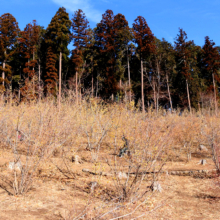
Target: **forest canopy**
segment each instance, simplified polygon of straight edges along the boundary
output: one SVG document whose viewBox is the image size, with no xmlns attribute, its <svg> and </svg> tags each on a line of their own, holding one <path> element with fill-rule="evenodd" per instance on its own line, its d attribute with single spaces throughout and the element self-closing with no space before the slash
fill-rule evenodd
<svg viewBox="0 0 220 220">
<path fill-rule="evenodd" d="M 130 28 L 124 14 L 114 14 L 112 10 L 108 10 L 102 15 L 102 19 L 93 30 L 89 27 L 89 23 L 83 11 L 79 9 L 70 17 L 65 8 L 61 6 L 55 14 L 47 28 L 43 27 L 35 20 L 27 24 L 24 30 L 20 30 L 15 17 L 7 12 L 0 17 L 0 92 L 5 99 L 13 98 L 19 101 L 27 101 L 40 99 L 48 96 L 57 97 L 60 102 L 61 96 L 66 96 L 70 90 L 74 92 L 77 104 L 85 96 L 100 98 L 107 101 L 135 101 L 144 111 L 147 107 L 171 109 L 179 107 L 188 109 L 212 106 L 217 109 L 219 96 L 220 74 L 220 50 L 208 36 L 204 37 L 204 47 L 196 45 L 193 40 L 188 40 L 186 32 L 180 27 L 174 42 L 169 42 L 164 39 L 159 39 L 153 34 L 144 17 L 138 16 Z M 74 49 L 69 49 L 70 44 Z"/>
</svg>

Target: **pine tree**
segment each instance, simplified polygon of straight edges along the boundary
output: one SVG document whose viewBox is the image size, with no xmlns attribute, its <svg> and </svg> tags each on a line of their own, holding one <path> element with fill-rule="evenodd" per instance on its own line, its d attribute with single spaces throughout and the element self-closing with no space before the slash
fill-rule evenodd
<svg viewBox="0 0 220 220">
<path fill-rule="evenodd" d="M 37 49 L 37 45 L 39 40 L 40 34 L 40 28 L 37 24 L 35 20 L 31 23 L 33 24 L 29 23 L 25 28 L 24 31 L 21 31 L 21 37 L 17 40 L 19 40 L 20 48 L 21 52 L 25 55 L 24 56 L 27 60 L 24 70 L 23 70 L 26 75 L 25 79 L 27 76 L 29 80 L 32 79 L 35 74 L 35 70 L 37 62 L 36 57 Z"/>
<path fill-rule="evenodd" d="M 87 47 L 84 52 L 86 57 L 87 64 L 87 71 L 89 75 L 87 82 L 88 83 L 84 83 L 85 88 L 91 88 L 91 93 L 92 97 L 94 96 L 95 86 L 95 80 L 97 81 L 96 61 L 95 58 L 97 55 L 97 51 L 94 45 L 95 45 L 95 35 L 94 30 L 93 30 L 89 28 L 88 31 L 88 38 Z M 96 93 L 97 95 L 97 90 Z"/>
<path fill-rule="evenodd" d="M 162 43 L 159 39 L 155 38 L 155 51 L 153 55 L 151 56 L 149 61 L 148 62 L 148 69 L 149 74 L 147 74 L 149 83 L 153 91 L 153 94 L 154 106 L 158 113 L 159 107 L 159 101 L 161 93 L 162 82 L 164 81 L 164 75 L 162 69 L 162 64 L 164 57 L 162 45 Z"/>
<path fill-rule="evenodd" d="M 173 110 L 173 105 L 171 97 L 170 84 L 170 80 L 171 82 L 174 74 L 175 64 L 175 55 L 173 46 L 168 42 L 164 39 L 162 39 L 161 43 L 162 51 L 161 51 L 163 59 L 161 64 L 161 68 L 164 73 L 166 84 L 165 88 L 166 87 L 169 99 L 170 105 L 171 110 Z"/>
<path fill-rule="evenodd" d="M 0 69 L 2 73 L 1 81 L 2 83 L 2 89 L 4 92 L 5 88 L 5 82 L 6 84 L 10 83 L 9 78 L 11 74 L 11 68 L 9 64 L 10 61 L 12 57 L 15 52 L 15 46 L 17 42 L 17 37 L 20 31 L 16 20 L 11 14 L 7 13 L 4 13 L 0 18 L 0 59 L 2 62 L 2 66 Z"/>
<path fill-rule="evenodd" d="M 45 34 L 46 30 L 41 26 L 39 26 L 39 36 L 37 44 L 37 52 L 36 56 L 38 68 L 38 89 L 39 97 L 41 97 L 43 89 L 42 81 L 43 75 L 42 77 L 42 72 L 44 71 L 43 67 L 45 66 L 44 64 L 46 61 L 46 53 L 45 38 Z"/>
<path fill-rule="evenodd" d="M 181 29 L 179 29 L 179 33 L 176 38 L 175 44 L 176 58 L 176 72 L 177 70 L 176 85 L 178 94 L 183 95 L 186 89 L 188 104 L 190 112 L 191 112 L 191 104 L 189 86 L 189 82 L 192 81 L 192 74 L 191 76 L 192 71 L 192 67 L 191 65 L 194 61 L 196 59 L 195 52 L 194 42 L 192 41 L 187 41 L 187 34 Z M 184 85 L 184 80 L 185 82 L 186 87 Z M 182 103 L 184 101 L 184 97 L 183 99 Z"/>
<path fill-rule="evenodd" d="M 113 27 L 115 31 L 115 37 L 114 35 L 115 40 L 115 44 L 116 62 L 116 66 L 117 66 L 116 70 L 116 74 L 119 79 L 119 86 L 120 92 L 122 89 L 122 81 L 124 78 L 125 68 L 128 61 L 128 56 L 127 51 L 129 47 L 129 43 L 132 39 L 132 35 L 131 30 L 128 25 L 128 23 L 124 15 L 120 14 L 115 15 L 114 19 L 114 23 Z M 129 86 L 130 88 L 130 84 L 129 82 Z"/>
<path fill-rule="evenodd" d="M 202 49 L 203 49 L 203 53 L 202 66 L 204 71 L 203 76 L 206 80 L 207 84 L 209 84 L 209 88 L 211 87 L 211 83 L 209 82 L 212 82 L 212 84 L 214 92 L 215 109 L 216 115 L 217 113 L 217 108 L 218 108 L 217 104 L 217 100 L 216 93 L 217 95 L 216 86 L 216 82 L 220 83 L 220 70 L 219 72 L 220 66 L 220 55 L 219 55 L 217 47 L 214 47 L 215 43 L 212 40 L 211 41 L 207 35 L 205 38 L 205 43 Z"/>
<path fill-rule="evenodd" d="M 35 73 L 37 68 L 37 60 L 38 44 L 40 37 L 40 26 L 38 25 L 37 24 L 35 20 L 33 20 L 33 22 L 26 25 L 23 32 L 22 30 L 20 34 L 21 36 L 22 37 L 18 38 L 19 44 L 19 48 L 21 55 L 22 56 L 23 56 L 26 61 L 25 63 L 25 67 L 23 68 L 24 76 L 23 76 L 25 84 L 21 89 L 21 93 L 24 98 L 28 98 L 28 99 L 37 97 L 37 91 L 39 87 L 37 85 L 37 77 L 35 77 Z M 32 91 L 26 91 L 26 88 Z M 34 94 L 29 94 L 32 93 Z"/>
<path fill-rule="evenodd" d="M 98 50 L 99 56 L 96 58 L 98 61 L 100 75 L 100 79 L 102 82 L 102 93 L 105 97 L 110 94 L 114 95 L 118 90 L 119 86 L 117 85 L 117 81 L 122 81 L 125 70 L 123 63 L 123 58 L 125 58 L 126 51 L 126 47 L 131 39 L 131 35 L 130 30 L 128 26 L 128 23 L 125 18 L 123 14 L 117 14 L 115 17 L 112 10 L 107 10 L 102 16 L 101 22 L 97 24 L 95 31 L 95 39 L 96 41 L 95 46 Z"/>
<path fill-rule="evenodd" d="M 61 75 L 62 67 L 62 59 L 67 60 L 69 52 L 67 47 L 70 42 L 71 38 L 70 32 L 71 22 L 69 19 L 69 16 L 64 7 L 60 7 L 62 8 L 59 8 L 55 15 L 52 19 L 46 30 L 45 39 L 45 40 L 47 47 L 47 55 L 50 56 L 49 54 L 54 54 L 59 58 L 56 63 L 58 63 L 59 73 L 59 96 L 58 101 L 59 107 L 60 105 L 61 97 L 61 93 L 62 73 Z M 51 71 L 47 72 L 47 78 L 48 77 L 49 77 L 49 81 L 53 79 L 55 80 L 58 77 L 54 77 L 54 71 L 50 72 Z M 57 82 L 54 82 L 49 84 L 51 85 L 55 86 Z M 55 62 L 53 62 L 49 64 L 46 64 L 46 66 L 54 64 L 55 66 Z M 46 59 L 49 61 L 52 58 L 50 57 Z M 53 70 L 57 69 L 54 65 Z M 50 77 L 48 74 L 50 73 L 52 74 Z M 46 82 L 48 82 L 47 79 Z M 54 87 L 53 90 L 55 89 Z"/>
<path fill-rule="evenodd" d="M 72 38 L 73 36 L 73 45 L 75 48 L 72 52 L 72 60 L 75 66 L 76 86 L 76 101 L 78 104 L 78 78 L 81 79 L 83 72 L 84 67 L 85 69 L 85 65 L 83 67 L 83 64 L 85 64 L 85 55 L 84 52 L 88 42 L 88 20 L 87 20 L 85 15 L 81 9 L 79 9 L 74 13 L 74 17 L 72 19 L 72 25 L 71 25 L 73 33 Z M 80 94 L 81 94 L 81 84 L 80 86 Z M 81 95 L 80 95 L 80 99 L 81 99 Z M 79 76 L 77 75 L 80 74 Z"/>
<path fill-rule="evenodd" d="M 144 17 L 138 16 L 135 20 L 133 24 L 134 40 L 134 42 L 138 45 L 137 50 L 140 56 L 141 66 L 141 88 L 142 106 L 142 110 L 145 111 L 144 90 L 144 81 L 143 64 L 143 60 L 147 58 L 152 54 L 155 52 L 155 40 L 154 36 L 151 31 Z"/>
<path fill-rule="evenodd" d="M 98 49 L 99 56 L 97 58 L 99 67 L 100 81 L 102 81 L 102 84 L 100 88 L 100 92 L 101 92 L 103 96 L 108 97 L 109 94 L 111 94 L 113 100 L 113 95 L 116 93 L 117 89 L 116 71 L 115 70 L 116 65 L 115 48 L 115 40 L 114 38 L 115 32 L 113 24 L 114 24 L 114 16 L 113 11 L 109 10 L 108 10 L 102 15 L 102 19 L 100 23 L 98 23 L 95 32 L 95 38 L 96 42 L 95 45 Z"/>
<path fill-rule="evenodd" d="M 175 65 L 175 61 L 174 50 L 171 44 L 169 43 L 164 39 L 160 40 L 156 38 L 155 39 L 155 53 L 153 54 L 152 55 L 147 63 L 146 67 L 148 67 L 148 80 L 152 90 L 153 90 L 153 95 L 152 95 L 154 102 L 155 109 L 159 110 L 159 101 L 161 101 L 163 105 L 167 105 L 167 100 L 169 100 L 169 105 L 172 110 L 173 108 L 173 104 L 172 104 L 170 87 L 171 83 L 170 82 L 173 78 Z"/>
</svg>

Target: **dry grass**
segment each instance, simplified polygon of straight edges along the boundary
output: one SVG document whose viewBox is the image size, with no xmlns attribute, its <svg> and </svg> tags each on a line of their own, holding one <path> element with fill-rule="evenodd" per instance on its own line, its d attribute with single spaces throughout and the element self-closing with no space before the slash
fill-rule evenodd
<svg viewBox="0 0 220 220">
<path fill-rule="evenodd" d="M 114 104 L 110 105 L 93 99 L 85 100 L 79 105 L 74 104 L 69 98 L 62 103 L 59 110 L 53 100 L 45 100 L 37 103 L 21 104 L 17 106 L 1 105 L 0 110 L 0 163 L 1 187 L 0 191 L 1 211 L 0 218 L 8 219 L 124 219 L 149 219 L 219 219 L 219 188 L 213 188 L 215 180 L 208 178 L 198 178 L 187 176 L 175 176 L 160 174 L 160 170 L 175 170 L 214 169 L 215 165 L 212 160 L 213 146 L 218 150 L 220 118 L 213 115 L 209 112 L 197 113 L 189 115 L 185 111 L 181 117 L 177 113 L 164 115 L 163 109 L 158 115 L 153 111 L 143 113 L 134 108 L 133 103 L 127 104 Z M 125 144 L 123 136 L 129 140 L 129 154 L 121 158 L 118 157 L 119 151 Z M 164 190 L 160 193 L 151 191 L 151 185 L 158 180 Z M 9 162 L 18 162 L 22 163 L 22 169 L 8 169 Z M 81 171 L 87 169 L 96 174 L 104 173 L 109 175 L 94 175 Z M 203 166 L 198 164 L 200 159 L 207 159 L 207 164 Z M 199 144 L 207 147 L 208 151 L 202 151 L 198 149 Z M 119 172 L 128 174 L 126 178 L 119 178 Z M 97 182 L 97 186 L 91 191 L 91 182 Z M 80 158 L 79 164 L 73 162 L 76 155 Z M 200 202 L 200 207 L 196 204 Z"/>
</svg>

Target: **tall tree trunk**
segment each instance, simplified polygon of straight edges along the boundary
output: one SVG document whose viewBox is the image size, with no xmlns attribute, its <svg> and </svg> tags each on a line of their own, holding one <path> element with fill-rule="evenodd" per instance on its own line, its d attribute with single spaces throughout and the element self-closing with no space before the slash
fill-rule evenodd
<svg viewBox="0 0 220 220">
<path fill-rule="evenodd" d="M 187 78 L 186 80 L 187 93 L 188 99 L 188 103 L 190 112 L 191 114 L 191 105 L 189 91 L 188 82 Z"/>
<path fill-rule="evenodd" d="M 39 91 L 40 91 L 40 81 L 41 81 L 41 66 L 40 63 L 38 64 L 38 81 L 39 81 Z M 40 62 L 40 61 L 39 61 Z"/>
<path fill-rule="evenodd" d="M 166 74 L 167 86 L 169 98 L 170 103 L 171 111 L 173 111 L 172 101 L 171 98 L 169 86 L 169 82 L 167 72 Z"/>
<path fill-rule="evenodd" d="M 38 93 L 39 93 L 39 97 L 41 99 L 41 87 L 40 87 L 40 81 L 41 81 L 41 66 L 40 63 L 38 64 L 38 83 L 39 85 L 38 85 Z M 40 62 L 40 61 L 39 61 Z"/>
<path fill-rule="evenodd" d="M 157 105 L 156 96 L 156 86 L 155 79 L 152 80 L 154 80 L 153 83 L 154 99 L 154 105 L 155 111 L 157 109 Z"/>
<path fill-rule="evenodd" d="M 130 73 L 130 66 L 128 54 L 127 52 L 127 62 L 128 74 L 129 88 L 129 100 L 131 103 L 131 86 Z"/>
<path fill-rule="evenodd" d="M 160 90 L 159 92 L 159 87 L 158 85 L 157 94 L 157 104 L 156 102 L 157 106 L 157 115 L 159 111 L 159 94 Z"/>
<path fill-rule="evenodd" d="M 141 57 L 141 90 L 142 104 L 142 111 L 145 112 L 145 108 L 144 97 L 144 83 L 143 68 L 143 61 Z"/>
<path fill-rule="evenodd" d="M 4 73 L 5 65 L 5 59 L 3 62 L 3 67 L 2 78 L 3 82 L 2 80 L 3 90 L 5 86 L 5 71 Z M 2 101 L 4 98 L 4 89 L 2 95 Z"/>
<path fill-rule="evenodd" d="M 92 74 L 92 99 L 94 95 L 94 81 L 93 72 Z"/>
<path fill-rule="evenodd" d="M 5 59 L 3 62 L 3 69 L 2 76 L 3 82 L 2 83 L 4 88 L 5 82 L 5 70 L 4 72 L 5 66 Z"/>
<path fill-rule="evenodd" d="M 158 83 L 157 87 L 158 85 L 157 90 L 157 114 L 159 111 L 159 102 L 160 88 L 160 73 L 159 64 L 157 60 L 157 79 Z"/>
<path fill-rule="evenodd" d="M 3 68 L 2 77 L 3 83 L 2 81 L 3 88 L 4 89 L 5 85 L 5 74 L 4 70 L 5 66 L 5 59 L 3 62 Z M 2 101 L 4 98 L 4 90 L 3 90 L 2 97 Z"/>
<path fill-rule="evenodd" d="M 12 106 L 12 100 L 13 94 L 12 85 L 12 81 L 11 79 L 10 88 L 10 102 Z"/>
<path fill-rule="evenodd" d="M 62 81 L 61 76 L 62 76 L 61 72 L 62 68 L 62 52 L 60 52 L 59 61 L 59 110 L 60 110 L 61 96 L 61 85 Z"/>
<path fill-rule="evenodd" d="M 3 83 L 2 81 L 3 88 L 4 90 L 5 84 L 5 71 L 4 71 L 6 63 L 6 62 L 5 58 L 3 62 L 3 68 L 2 77 Z M 4 98 L 4 92 L 3 90 L 2 99 L 3 101 Z M 6 56 L 6 51 L 4 53 Z"/>
<path fill-rule="evenodd" d="M 112 103 L 114 100 L 114 94 L 112 94 L 111 99 L 112 97 Z"/>
<path fill-rule="evenodd" d="M 33 65 L 33 78 L 32 76 L 33 82 L 33 92 L 34 90 L 33 95 L 35 99 L 35 92 L 36 94 L 35 89 L 35 78 L 34 80 L 35 76 L 34 78 L 35 74 L 35 71 L 34 73 L 35 69 Z M 33 61 L 35 58 L 35 54 L 33 50 Z"/>
<path fill-rule="evenodd" d="M 215 109 L 215 113 L 217 116 L 218 108 L 217 103 L 216 92 L 216 88 L 214 76 L 214 73 L 212 73 L 213 83 L 214 91 L 214 95 Z"/>
<path fill-rule="evenodd" d="M 125 89 L 125 101 L 127 104 L 127 99 L 128 95 L 127 97 L 127 91 L 126 90 L 128 89 Z M 125 83 L 125 88 L 129 87 L 128 86 L 128 83 L 126 81 Z"/>
<path fill-rule="evenodd" d="M 78 72 L 76 70 L 76 103 L 78 106 Z"/>
<path fill-rule="evenodd" d="M 20 81 L 19 83 L 19 94 L 18 92 L 19 104 L 21 100 L 21 96 L 20 85 Z M 20 76 L 20 80 L 21 80 L 21 74 L 22 76 L 21 71 L 21 65 L 20 67 L 20 71 L 19 69 Z"/>
<path fill-rule="evenodd" d="M 98 95 L 98 88 L 99 90 L 98 85 L 98 75 L 99 77 L 98 73 L 97 76 L 96 81 L 97 79 L 96 86 L 96 99 Z"/>
<path fill-rule="evenodd" d="M 33 51 L 33 61 L 35 58 L 35 53 Z M 33 67 L 33 72 L 35 69 L 33 65 Z"/>
<path fill-rule="evenodd" d="M 5 71 L 4 71 L 6 63 L 6 61 L 4 58 L 3 65 L 3 70 L 2 75 L 3 83 L 2 84 L 4 88 L 5 85 Z M 4 55 L 6 56 L 6 51 L 4 51 Z"/>
<path fill-rule="evenodd" d="M 191 104 L 190 99 L 189 90 L 188 81 L 186 77 L 186 83 L 187 91 L 188 103 L 190 112 L 191 114 Z M 186 69 L 186 63 L 185 54 L 184 56 L 184 65 Z"/>
<path fill-rule="evenodd" d="M 81 77 L 79 77 L 79 103 L 81 104 L 82 97 L 81 84 Z"/>
<path fill-rule="evenodd" d="M 18 99 L 20 103 L 21 100 L 21 96 L 20 87 L 18 93 Z"/>
</svg>

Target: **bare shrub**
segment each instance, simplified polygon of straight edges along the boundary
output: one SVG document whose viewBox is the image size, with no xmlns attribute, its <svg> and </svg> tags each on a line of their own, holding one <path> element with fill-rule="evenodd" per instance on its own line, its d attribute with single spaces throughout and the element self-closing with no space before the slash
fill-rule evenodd
<svg viewBox="0 0 220 220">
<path fill-rule="evenodd" d="M 78 178 L 83 178 L 84 183 L 89 186 L 88 182 L 97 183 L 94 188 L 81 186 L 75 190 L 80 190 L 87 200 L 83 202 L 80 210 L 68 208 L 67 215 L 61 217 L 68 219 L 123 219 L 140 218 L 160 206 L 159 203 L 151 209 L 142 212 L 140 208 L 149 202 L 154 194 L 156 188 L 160 189 L 159 184 L 164 189 L 160 174 L 167 160 L 179 156 L 178 160 L 183 156 L 185 161 L 189 161 L 193 153 L 209 154 L 212 146 L 215 164 L 218 165 L 219 128 L 219 119 L 203 112 L 203 116 L 195 112 L 189 116 L 185 111 L 181 117 L 176 113 L 163 115 L 163 111 L 155 112 L 150 110 L 146 113 L 139 112 L 132 103 L 108 104 L 95 99 L 82 100 L 80 105 L 75 104 L 75 96 L 63 98 L 59 110 L 56 105 L 56 101 L 53 97 L 37 102 L 22 103 L 18 106 L 5 105 L 0 108 L 0 139 L 1 149 L 11 169 L 1 173 L 1 185 L 10 195 L 26 194 L 34 184 L 34 180 L 42 177 L 37 175 L 41 169 L 45 174 L 47 170 L 52 171 L 57 181 L 70 180 L 71 184 L 77 184 Z M 207 147 L 208 151 L 200 152 L 197 147 L 202 144 Z M 74 163 L 73 158 L 77 158 L 77 154 L 80 158 L 80 164 Z M 81 172 L 86 169 L 93 172 Z M 50 170 L 51 164 L 55 165 Z"/>
<path fill-rule="evenodd" d="M 127 155 L 122 158 L 115 156 L 114 159 L 108 159 L 107 162 L 110 167 L 113 174 L 113 180 L 115 187 L 116 194 L 118 199 L 122 201 L 128 201 L 132 203 L 138 201 L 146 199 L 145 195 L 150 191 L 150 187 L 158 178 L 160 172 L 167 158 L 164 153 L 165 148 L 169 146 L 172 142 L 170 139 L 171 131 L 172 131 L 171 127 L 162 135 L 160 135 L 161 130 L 156 130 L 157 128 L 153 127 L 151 119 L 146 121 L 144 125 L 140 122 L 130 129 L 129 135 L 130 141 L 131 139 L 129 148 L 130 155 Z M 127 174 L 127 178 L 123 179 L 118 176 L 119 172 Z M 143 190 L 143 185 L 148 185 L 148 187 Z"/>
<path fill-rule="evenodd" d="M 36 171 L 40 165 L 40 163 L 52 157 L 55 150 L 61 149 L 66 142 L 71 143 L 72 139 L 70 137 L 72 134 L 72 125 L 69 120 L 73 115 L 64 114 L 59 112 L 52 102 L 40 102 L 34 105 L 30 105 L 22 104 L 16 108 L 17 112 L 13 112 L 13 117 L 9 117 L 14 109 L 6 106 L 7 111 L 3 112 L 1 119 L 2 123 L 6 129 L 4 129 L 3 135 L 10 148 L 13 155 L 13 162 L 21 161 L 22 167 L 19 173 L 15 168 L 11 174 L 10 172 L 8 175 L 2 176 L 2 182 L 1 186 L 11 194 L 17 195 L 26 193 L 31 188 Z M 5 120 L 2 119 L 6 114 Z"/>
</svg>

